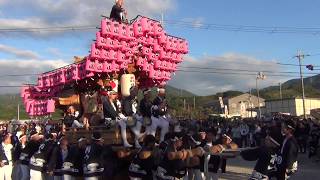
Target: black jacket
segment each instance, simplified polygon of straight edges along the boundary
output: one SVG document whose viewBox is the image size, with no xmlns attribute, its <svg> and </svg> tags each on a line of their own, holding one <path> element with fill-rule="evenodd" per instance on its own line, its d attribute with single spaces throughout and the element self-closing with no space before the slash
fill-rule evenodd
<svg viewBox="0 0 320 180">
<path fill-rule="evenodd" d="M 53 162 L 48 160 L 51 158 L 52 153 L 54 149 L 58 145 L 52 140 L 47 140 L 39 146 L 39 150 L 31 157 L 30 162 L 30 169 L 31 169 L 38 171 L 45 172 L 48 170 L 48 166 L 51 170 L 52 168 L 52 164 Z"/>
<path fill-rule="evenodd" d="M 124 11 L 124 9 L 116 5 L 115 4 L 112 8 L 110 15 L 110 18 L 116 21 L 120 22 L 124 21 L 123 20 L 121 16 L 121 13 L 125 12 Z"/>
<path fill-rule="evenodd" d="M 153 105 L 155 105 L 159 106 L 165 101 L 165 97 L 163 97 L 157 96 L 153 101 Z"/>
<path fill-rule="evenodd" d="M 101 176 L 103 173 L 104 168 L 103 167 L 103 150 L 104 150 L 103 146 L 100 145 L 95 143 L 93 143 L 87 147 L 85 151 L 84 161 L 84 177 Z M 94 168 L 91 168 L 92 167 Z"/>
<path fill-rule="evenodd" d="M 71 175 L 77 177 L 82 177 L 83 175 L 83 159 L 85 155 L 85 149 L 80 149 L 77 144 L 69 148 L 68 154 L 64 162 L 66 166 L 64 166 L 63 173 L 64 174 Z M 68 166 L 71 165 L 70 167 Z"/>
<path fill-rule="evenodd" d="M 61 147 L 57 145 L 58 146 L 55 146 L 51 155 L 49 159 L 48 167 L 48 171 L 53 171 L 55 176 L 59 176 L 63 175 L 62 170 L 62 168 L 64 161 Z M 69 154 L 69 149 L 71 148 L 68 148 L 68 152 Z"/>
<path fill-rule="evenodd" d="M 161 176 L 159 173 L 159 169 L 162 169 L 163 175 L 169 178 L 181 178 L 185 176 L 186 172 L 186 166 L 185 161 L 179 159 L 173 160 L 169 160 L 168 158 L 168 154 L 169 152 L 173 152 L 175 151 L 172 145 L 168 145 L 168 146 L 165 153 L 164 152 L 164 157 L 157 170 L 157 176 L 161 178 Z"/>
<path fill-rule="evenodd" d="M 149 101 L 148 101 L 144 98 L 140 101 L 139 110 L 143 117 L 147 117 L 151 118 L 152 113 L 151 112 L 152 103 Z"/>
<path fill-rule="evenodd" d="M 76 118 L 75 116 L 71 115 L 66 115 L 63 120 L 63 122 L 67 128 L 73 127 L 72 126 L 72 125 L 74 121 Z"/>
<path fill-rule="evenodd" d="M 141 152 L 149 149 L 143 148 L 139 151 L 132 161 L 132 162 L 129 167 L 129 176 L 132 177 L 140 178 L 143 180 L 152 180 L 153 178 L 152 174 L 152 170 L 155 169 L 155 164 L 153 156 L 148 157 L 150 158 L 145 159 L 141 159 L 139 156 L 140 152 Z"/>
<path fill-rule="evenodd" d="M 279 161 L 277 162 L 278 166 L 277 165 L 278 173 L 278 180 L 284 180 L 285 178 L 286 170 L 289 169 L 293 168 L 293 164 L 297 161 L 298 155 L 298 151 L 299 147 L 294 135 L 283 142 L 281 147 L 279 155 L 282 158 L 278 158 Z"/>
<path fill-rule="evenodd" d="M 116 104 L 114 103 L 113 102 L 114 108 L 111 103 L 107 98 L 107 100 L 103 102 L 103 107 L 104 117 L 107 118 L 111 118 L 112 120 L 116 120 L 116 119 L 118 116 L 119 111 Z"/>
<path fill-rule="evenodd" d="M 21 153 L 19 155 L 19 161 L 22 163 L 20 164 L 29 165 L 30 159 L 38 150 L 40 145 L 40 142 L 35 141 L 31 140 L 30 140 L 22 150 L 21 148 Z"/>
<path fill-rule="evenodd" d="M 23 145 L 19 142 L 15 145 L 13 152 L 14 150 L 13 155 L 14 153 L 13 160 L 15 163 L 18 159 L 19 161 L 19 158 L 23 149 L 25 149 L 21 146 Z"/>
<path fill-rule="evenodd" d="M 153 102 L 152 111 L 153 116 L 156 117 L 162 116 L 166 114 L 167 110 L 167 105 L 165 101 L 165 97 L 161 97 L 157 96 L 154 100 Z"/>
<path fill-rule="evenodd" d="M 125 97 L 122 102 L 122 106 L 123 110 L 122 111 L 125 116 L 132 116 L 135 112 L 136 114 L 137 109 L 134 110 L 133 107 L 133 106 L 136 106 L 137 104 L 137 102 L 134 97 L 132 97 L 128 96 L 130 97 Z M 136 107 L 134 107 L 134 108 L 138 108 Z"/>
</svg>

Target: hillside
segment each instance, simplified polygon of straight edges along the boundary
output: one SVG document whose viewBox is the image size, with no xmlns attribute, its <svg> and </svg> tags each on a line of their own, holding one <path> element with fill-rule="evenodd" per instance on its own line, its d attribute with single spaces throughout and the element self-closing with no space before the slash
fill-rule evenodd
<svg viewBox="0 0 320 180">
<path fill-rule="evenodd" d="M 241 94 L 244 92 L 236 91 L 229 91 L 216 93 L 215 95 L 203 96 L 197 96 L 190 92 L 176 88 L 171 86 L 166 87 L 167 96 L 169 101 L 169 105 L 176 110 L 177 114 L 183 111 L 184 101 L 185 101 L 186 108 L 193 107 L 194 101 L 196 106 L 200 109 L 205 108 L 207 104 L 217 103 L 219 96 L 224 98 L 236 96 Z M 26 114 L 19 95 L 15 94 L 10 94 L 8 95 L 0 95 L 0 120 L 6 120 L 10 119 L 17 118 L 17 104 L 20 104 L 20 118 L 23 119 L 28 118 L 27 114 Z M 309 77 L 304 79 L 305 87 L 305 93 L 306 97 L 320 98 L 320 74 L 315 76 Z M 282 94 L 283 98 L 297 97 L 301 96 L 300 79 L 292 79 L 282 84 Z M 260 96 L 265 99 L 279 99 L 279 86 L 269 86 L 271 87 L 264 88 L 260 90 Z M 254 90 L 251 92 L 256 96 L 256 91 Z M 153 95 L 157 94 L 155 93 L 156 89 L 153 89 Z M 56 118 L 59 115 L 55 115 Z"/>
<path fill-rule="evenodd" d="M 188 91 L 181 89 L 176 88 L 172 86 L 166 86 L 166 90 L 168 95 L 171 96 L 187 97 L 192 97 L 196 95 Z"/>
<path fill-rule="evenodd" d="M 304 78 L 305 94 L 306 97 L 319 98 L 320 98 L 320 75 L 315 75 L 315 76 Z M 282 94 L 283 98 L 299 97 L 303 96 L 301 94 L 301 83 L 300 79 L 292 79 L 282 84 Z M 266 99 L 279 99 L 280 95 L 280 93 L 279 86 L 271 86 L 260 90 L 261 97 L 265 98 Z"/>
<path fill-rule="evenodd" d="M 27 118 L 27 114 L 26 114 L 24 109 L 23 104 L 19 95 L 15 94 L 9 94 L 7 95 L 0 95 L 0 120 L 16 119 L 17 117 L 17 107 L 19 103 L 20 105 L 20 118 L 23 119 Z"/>
</svg>

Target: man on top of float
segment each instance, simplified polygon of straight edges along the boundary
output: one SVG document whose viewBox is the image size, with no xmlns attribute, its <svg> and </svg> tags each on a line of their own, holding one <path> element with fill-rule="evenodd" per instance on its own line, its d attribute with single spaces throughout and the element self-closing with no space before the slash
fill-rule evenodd
<svg viewBox="0 0 320 180">
<path fill-rule="evenodd" d="M 126 22 L 127 20 L 126 21 L 127 12 L 123 7 L 123 0 L 115 0 L 115 4 L 112 8 L 110 15 L 110 18 L 116 21 L 121 22 Z"/>
</svg>

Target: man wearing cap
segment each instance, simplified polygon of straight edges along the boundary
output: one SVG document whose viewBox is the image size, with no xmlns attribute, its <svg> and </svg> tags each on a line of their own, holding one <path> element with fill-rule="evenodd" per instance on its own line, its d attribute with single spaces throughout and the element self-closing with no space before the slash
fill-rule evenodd
<svg viewBox="0 0 320 180">
<path fill-rule="evenodd" d="M 139 140 L 141 133 L 142 122 L 142 118 L 143 117 L 138 114 L 137 106 L 137 102 L 138 88 L 134 86 L 130 88 L 130 96 L 126 97 L 123 97 L 122 102 L 123 107 L 122 110 L 123 114 L 126 118 L 123 118 L 118 122 L 121 128 L 121 132 L 122 138 L 126 143 L 126 134 L 124 137 L 122 133 L 126 133 L 126 126 L 129 126 L 135 136 L 135 147 L 137 148 L 141 148 L 140 143 L 139 145 Z M 126 147 L 128 144 L 123 143 Z"/>
<path fill-rule="evenodd" d="M 38 150 L 30 159 L 30 179 L 33 180 L 41 180 L 45 179 L 45 178 L 53 175 L 54 174 L 50 173 L 47 172 L 48 168 L 49 160 L 53 151 L 53 150 L 57 144 L 54 141 L 54 136 L 51 134 L 47 134 L 46 137 L 45 141 L 40 145 Z"/>
<path fill-rule="evenodd" d="M 3 137 L 2 142 L 0 146 L 0 179 L 7 180 L 11 180 L 12 171 L 13 165 L 13 157 L 14 159 L 13 152 L 13 146 L 11 142 L 11 134 L 6 132 L 4 134 L 3 132 Z"/>
<path fill-rule="evenodd" d="M 18 133 L 20 134 L 18 138 L 19 138 L 18 141 L 14 147 L 14 164 L 15 164 L 13 168 L 13 174 L 12 179 L 17 180 L 15 179 L 20 180 L 20 178 L 22 175 L 21 171 L 20 166 L 19 158 L 22 151 L 26 146 L 27 141 L 27 137 L 26 134 L 22 134 Z"/>
<path fill-rule="evenodd" d="M 102 159 L 103 151 L 103 140 L 100 133 L 98 132 L 93 132 L 91 140 L 91 144 L 86 147 L 85 152 L 83 168 L 84 178 L 86 180 L 98 180 L 102 175 L 104 170 L 103 163 L 103 157 Z"/>
<path fill-rule="evenodd" d="M 115 0 L 115 4 L 112 8 L 110 15 L 110 18 L 116 21 L 121 22 L 125 22 L 126 20 L 127 13 L 125 9 L 123 7 L 123 0 Z"/>
<path fill-rule="evenodd" d="M 67 155 L 63 164 L 62 171 L 64 175 L 64 180 L 74 180 L 79 177 L 83 177 L 83 158 L 85 155 L 85 151 L 87 143 L 87 139 L 84 137 L 80 137 L 82 138 L 79 138 L 76 145 L 72 146 L 71 147 L 68 154 Z"/>
<path fill-rule="evenodd" d="M 281 128 L 276 125 L 272 125 L 274 126 L 269 127 L 266 131 L 267 134 L 264 140 L 264 142 L 261 146 L 257 148 L 249 149 L 242 151 L 241 154 L 242 158 L 249 161 L 256 161 L 256 163 L 253 171 L 250 177 L 249 176 L 249 180 L 265 180 L 269 179 L 270 174 L 273 170 L 269 168 L 271 168 L 277 160 L 277 158 L 276 154 L 279 150 L 283 139 L 281 133 L 276 129 Z"/>
<path fill-rule="evenodd" d="M 119 105 L 116 103 L 120 101 L 117 100 L 118 93 L 115 91 L 110 91 L 107 99 L 103 102 L 103 106 L 104 116 L 107 126 L 109 126 L 115 121 L 118 123 L 121 129 L 121 135 L 124 147 L 131 147 L 133 146 L 129 144 L 127 140 L 126 127 L 126 117 L 121 113 L 121 109 L 119 106 L 121 106 L 121 102 Z"/>
<path fill-rule="evenodd" d="M 18 158 L 19 159 L 17 165 L 20 171 L 19 178 L 19 179 L 24 180 L 29 180 L 30 178 L 30 170 L 29 165 L 31 156 L 38 150 L 42 140 L 40 136 L 35 132 L 37 131 L 31 131 L 29 136 L 29 140 L 26 144 L 24 148 L 22 148 Z"/>
<path fill-rule="evenodd" d="M 281 146 L 280 152 L 278 157 L 277 166 L 277 179 L 279 180 L 283 180 L 288 179 L 291 175 L 297 171 L 298 162 L 297 161 L 298 155 L 298 151 L 299 147 L 297 142 L 294 136 L 293 135 L 296 127 L 295 123 L 291 120 L 286 120 L 282 125 L 282 132 L 284 136 L 285 134 L 285 138 Z"/>
<path fill-rule="evenodd" d="M 165 133 L 166 134 L 169 130 L 169 119 L 167 115 L 167 103 L 165 97 L 165 89 L 161 88 L 158 91 L 158 96 L 154 99 L 152 109 L 151 107 L 152 117 L 151 115 L 152 122 L 149 133 L 155 136 L 157 128 L 160 127 L 161 129 L 160 138 L 160 142 L 164 140 Z"/>
<path fill-rule="evenodd" d="M 118 105 L 117 107 L 116 102 L 118 94 L 116 91 L 110 91 L 108 92 L 108 96 L 103 103 L 103 109 L 105 121 L 106 125 L 109 126 L 111 125 L 112 121 L 116 121 L 117 116 L 118 117 L 119 112 Z"/>
</svg>

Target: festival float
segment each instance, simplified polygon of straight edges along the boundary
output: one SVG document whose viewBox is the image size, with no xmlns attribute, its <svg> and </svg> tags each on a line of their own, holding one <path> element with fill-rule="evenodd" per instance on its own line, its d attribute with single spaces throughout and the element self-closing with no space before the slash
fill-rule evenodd
<svg viewBox="0 0 320 180">
<path fill-rule="evenodd" d="M 87 118 L 88 120 L 97 119 L 98 121 L 103 118 L 101 99 L 108 91 L 113 90 L 123 97 L 130 95 L 130 87 L 135 86 L 141 89 L 156 87 L 164 87 L 178 68 L 178 64 L 183 61 L 183 56 L 188 53 L 188 42 L 184 39 L 167 34 L 159 21 L 142 16 L 138 16 L 128 23 L 116 22 L 104 16 L 101 20 L 101 25 L 98 32 L 96 32 L 96 39 L 91 45 L 90 53 L 85 58 L 77 58 L 74 63 L 68 65 L 39 75 L 36 85 L 23 85 L 21 89 L 21 96 L 23 100 L 26 111 L 30 117 L 40 117 L 47 116 L 53 113 L 58 109 L 66 110 L 68 106 L 72 105 L 79 109 L 81 118 Z M 121 140 L 115 128 L 105 129 L 101 130 L 108 131 L 109 135 L 104 135 L 105 141 L 116 144 L 120 144 Z M 71 131 L 65 133 L 73 139 L 83 135 L 84 131 L 77 132 Z M 94 131 L 98 131 L 100 128 L 92 128 L 96 125 L 90 122 L 90 130 L 85 132 L 89 135 Z"/>
</svg>

